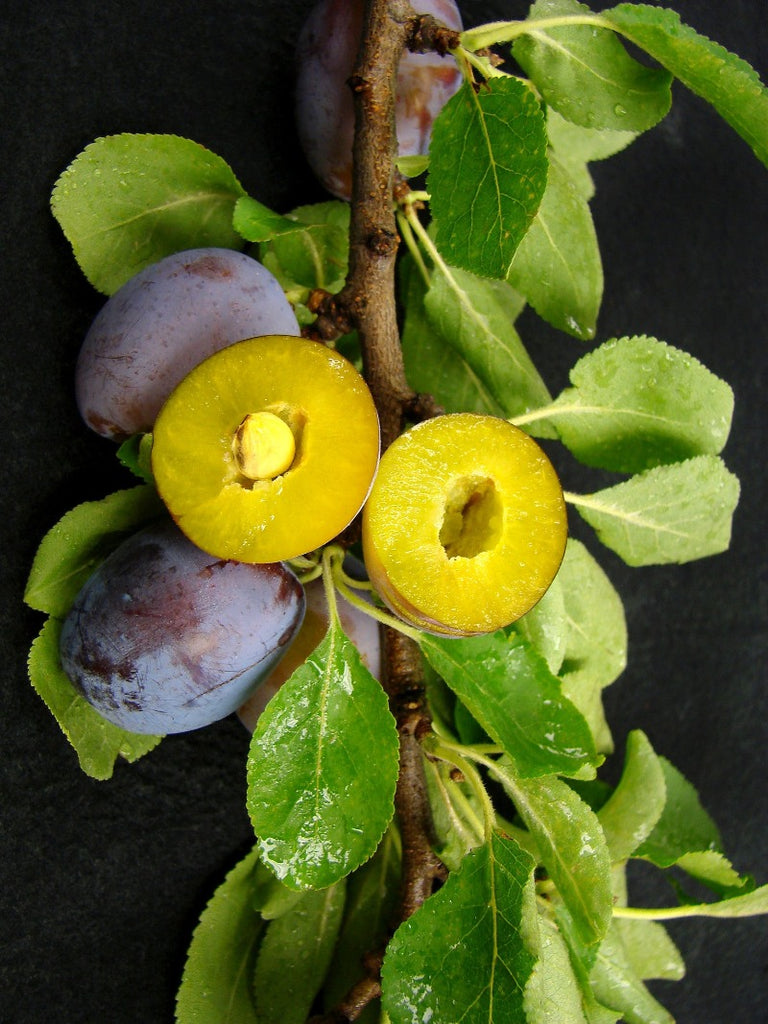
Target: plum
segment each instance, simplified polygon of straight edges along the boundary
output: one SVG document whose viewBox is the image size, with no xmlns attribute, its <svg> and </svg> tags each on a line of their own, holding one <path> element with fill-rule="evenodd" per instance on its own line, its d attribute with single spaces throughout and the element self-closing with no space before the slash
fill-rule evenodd
<svg viewBox="0 0 768 1024">
<path fill-rule="evenodd" d="M 293 310 L 276 278 L 258 261 L 234 249 L 202 248 L 175 253 L 142 270 L 112 295 L 96 316 L 81 346 L 75 373 L 75 391 L 78 408 L 87 425 L 101 435 L 119 440 L 138 432 L 149 431 L 165 399 L 184 376 L 209 355 L 241 339 L 266 334 L 300 335 L 300 329 Z"/>
<path fill-rule="evenodd" d="M 193 545 L 172 522 L 162 522 L 131 536 L 106 558 L 80 591 L 63 625 L 60 646 L 62 668 L 85 698 L 104 718 L 134 733 L 167 734 L 198 729 L 235 711 L 274 668 L 300 629 L 305 609 L 304 589 L 292 572 L 281 563 L 253 565 L 213 558 Z"/>
<path fill-rule="evenodd" d="M 348 83 L 355 61 L 361 34 L 363 14 L 363 0 L 320 0 L 312 10 L 302 29 L 297 49 L 296 118 L 299 141 L 312 170 L 327 190 L 341 199 L 350 200 L 351 194 L 354 113 L 352 95 Z M 461 75 L 453 58 L 440 56 L 434 53 L 420 54 L 407 52 L 401 58 L 396 85 L 396 125 L 400 156 L 425 154 L 428 149 L 432 123 L 442 108 L 461 84 Z M 461 16 L 453 0 L 418 0 L 414 5 L 418 13 L 433 15 L 453 30 L 462 30 Z"/>
</svg>

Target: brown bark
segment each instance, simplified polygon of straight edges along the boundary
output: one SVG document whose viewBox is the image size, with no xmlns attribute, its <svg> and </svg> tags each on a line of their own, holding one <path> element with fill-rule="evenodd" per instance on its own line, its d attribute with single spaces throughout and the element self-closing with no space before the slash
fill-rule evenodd
<svg viewBox="0 0 768 1024">
<path fill-rule="evenodd" d="M 380 421 L 382 451 L 401 434 L 407 414 L 420 419 L 439 412 L 430 397 L 414 394 L 406 380 L 399 335 L 395 294 L 395 263 L 399 245 L 394 208 L 396 143 L 394 86 L 400 57 L 405 47 L 428 48 L 446 43 L 433 18 L 426 26 L 406 0 L 367 0 L 360 51 L 350 83 L 355 101 L 354 175 L 351 211 L 349 271 L 344 289 L 336 296 L 314 293 L 310 305 L 318 315 L 314 334 L 327 340 L 356 327 L 360 337 L 364 375 L 376 403 Z M 400 739 L 400 770 L 394 805 L 403 843 L 403 864 L 396 926 L 422 905 L 444 869 L 433 851 L 434 830 L 426 785 L 420 739 L 431 727 L 419 650 L 414 642 L 395 630 L 382 629 L 384 656 L 383 684 L 396 720 Z M 368 1003 L 380 995 L 379 973 L 381 956 L 369 957 L 365 976 L 337 1007 L 317 1020 L 328 1022 L 356 1021 Z"/>
</svg>

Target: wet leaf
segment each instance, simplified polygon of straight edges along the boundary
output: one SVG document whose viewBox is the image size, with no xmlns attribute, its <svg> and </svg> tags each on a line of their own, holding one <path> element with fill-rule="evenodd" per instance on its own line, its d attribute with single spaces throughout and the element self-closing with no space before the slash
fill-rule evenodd
<svg viewBox="0 0 768 1024">
<path fill-rule="evenodd" d="M 572 386 L 556 397 L 549 417 L 564 444 L 584 464 L 623 473 L 636 473 L 655 466 L 681 461 L 699 455 L 720 453 L 729 435 L 734 403 L 732 389 L 693 357 L 652 337 L 636 336 L 610 340 L 577 362 L 570 373 Z"/>
<path fill-rule="evenodd" d="M 97 289 L 109 295 L 145 267 L 173 253 L 191 248 L 211 246 L 240 249 L 243 241 L 232 227 L 233 206 L 244 191 L 225 161 L 197 143 L 171 134 L 121 134 L 99 138 L 84 149 L 57 180 L 51 198 L 52 211 L 72 246 L 76 258 L 87 278 Z"/>
<path fill-rule="evenodd" d="M 495 833 L 488 843 L 466 856 L 460 870 L 450 874 L 447 883 L 398 929 L 387 950 L 382 971 L 383 1004 L 393 1024 L 413 1024 L 424 1021 L 460 1021 L 469 1024 L 526 1024 L 523 992 L 535 964 L 538 934 L 532 882 L 533 860 L 512 841 Z"/>
<path fill-rule="evenodd" d="M 529 31 L 515 42 L 512 53 L 539 90 L 545 101 L 570 121 L 588 128 L 643 131 L 657 124 L 668 112 L 671 102 L 671 75 L 664 70 L 647 67 L 631 57 L 612 31 L 590 24 L 546 24 L 551 19 L 592 14 L 590 8 L 573 0 L 536 0 L 528 14 Z"/>
<path fill-rule="evenodd" d="M 527 777 L 552 774 L 575 774 L 601 760 L 595 752 L 590 732 L 582 716 L 562 694 L 559 681 L 550 672 L 545 662 L 522 637 L 498 632 L 490 635 L 449 639 L 423 635 L 420 647 L 429 662 L 466 706 L 476 719 L 513 760 L 520 774 Z"/>
<path fill-rule="evenodd" d="M 349 873 L 373 855 L 391 818 L 398 767 L 398 735 L 382 688 L 364 665 L 356 648 L 343 632 L 337 620 L 332 620 L 324 640 L 278 691 L 260 717 L 251 742 L 247 770 L 248 787 L 247 804 L 264 861 L 289 888 L 326 887 Z"/>
<path fill-rule="evenodd" d="M 616 26 L 625 36 L 652 56 L 690 89 L 710 103 L 750 146 L 763 164 L 768 164 L 768 92 L 755 71 L 749 64 L 683 23 L 676 11 L 640 4 L 622 4 L 603 12 L 603 16 Z"/>
<path fill-rule="evenodd" d="M 430 168 L 427 184 L 431 197 L 431 210 L 437 224 L 436 245 L 447 263 L 483 277 L 506 279 L 516 250 L 534 218 L 545 189 L 547 174 L 547 140 L 544 116 L 533 92 L 521 81 L 511 76 L 488 81 L 476 92 L 465 84 L 446 105 L 433 125 Z"/>
<path fill-rule="evenodd" d="M 569 495 L 579 513 L 596 531 L 601 541 L 632 566 L 685 562 L 719 553 L 727 549 L 730 542 L 732 516 L 739 498 L 739 481 L 726 468 L 719 457 L 704 455 L 671 465 L 654 468 L 621 483 L 587 496 Z"/>
</svg>

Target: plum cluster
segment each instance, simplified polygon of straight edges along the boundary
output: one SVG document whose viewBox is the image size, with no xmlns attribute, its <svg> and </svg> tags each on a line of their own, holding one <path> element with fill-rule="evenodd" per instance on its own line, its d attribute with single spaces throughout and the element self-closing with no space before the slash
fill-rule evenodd
<svg viewBox="0 0 768 1024">
<path fill-rule="evenodd" d="M 328 622 L 321 589 L 314 593 L 307 622 L 305 590 L 286 561 L 327 544 L 353 519 L 367 497 L 380 455 L 378 420 L 372 396 L 354 365 L 333 350 L 300 337 L 297 320 L 277 280 L 260 262 L 240 252 L 211 248 L 179 252 L 144 269 L 107 300 L 84 340 L 76 370 L 78 405 L 87 425 L 115 441 L 142 432 L 152 432 L 152 467 L 157 487 L 171 514 L 167 520 L 126 539 L 98 568 L 78 595 L 63 625 L 60 644 L 61 665 L 80 692 L 103 717 L 134 733 L 166 734 L 200 728 L 239 709 L 267 679 L 295 640 L 297 652 L 317 643 L 317 622 Z M 377 663 L 372 630 L 353 618 L 349 627 Z"/>
<path fill-rule="evenodd" d="M 76 368 L 76 402 L 87 425 L 114 441 L 150 433 L 153 479 L 170 517 L 124 541 L 100 566 L 77 597 L 61 631 L 61 665 L 81 693 L 106 718 L 131 732 L 161 734 L 199 728 L 238 710 L 249 728 L 274 690 L 317 645 L 329 623 L 323 588 L 302 585 L 289 563 L 333 541 L 363 509 L 364 568 L 382 601 L 406 624 L 442 635 L 463 636 L 495 630 L 519 618 L 539 600 L 556 573 L 565 549 L 566 517 L 561 486 L 546 456 L 531 438 L 502 419 L 471 414 L 445 415 L 410 428 L 380 457 L 379 423 L 374 399 L 356 367 L 331 347 L 302 338 L 297 319 L 277 279 L 259 261 L 241 252 L 205 247 L 176 253 L 144 269 L 107 300 L 84 340 Z M 350 196 L 353 102 L 347 85 L 361 28 L 362 0 L 320 0 L 306 24 L 299 46 L 299 131 L 309 160 L 325 187 L 342 198 Z M 401 154 L 425 153 L 433 119 L 460 82 L 452 59 L 408 54 L 402 61 L 398 82 L 397 130 Z M 373 620 L 341 602 L 342 621 L 375 674 L 378 670 L 378 632 Z M 462 26 L 453 0 L 423 0 L 418 8 L 458 30 Z"/>
</svg>

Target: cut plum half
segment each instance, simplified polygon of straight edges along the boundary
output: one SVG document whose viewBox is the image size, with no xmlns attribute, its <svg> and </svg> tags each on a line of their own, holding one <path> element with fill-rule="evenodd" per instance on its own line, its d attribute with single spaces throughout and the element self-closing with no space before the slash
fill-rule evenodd
<svg viewBox="0 0 768 1024">
<path fill-rule="evenodd" d="M 315 550 L 336 537 L 353 519 L 369 494 L 379 457 L 379 423 L 373 399 L 361 375 L 347 359 L 320 343 L 290 336 L 267 336 L 242 340 L 208 358 L 188 374 L 166 401 L 155 424 L 151 462 L 159 493 L 179 526 L 196 545 L 219 557 L 254 563 L 281 561 Z M 266 448 L 263 459 L 257 455 L 260 443 Z"/>
<path fill-rule="evenodd" d="M 405 621 L 430 632 L 447 635 L 467 635 L 490 632 L 510 624 L 531 609 L 548 589 L 561 564 L 567 537 L 567 515 L 560 482 L 546 454 L 531 437 L 501 418 L 460 412 L 427 420 L 401 435 L 384 453 L 363 517 L 363 537 L 366 571 L 382 599 Z"/>
</svg>

